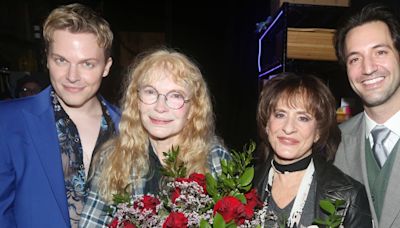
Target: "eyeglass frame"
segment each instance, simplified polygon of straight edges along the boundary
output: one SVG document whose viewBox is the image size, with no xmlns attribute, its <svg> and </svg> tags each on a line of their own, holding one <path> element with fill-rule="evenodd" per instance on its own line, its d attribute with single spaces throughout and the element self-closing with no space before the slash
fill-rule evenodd
<svg viewBox="0 0 400 228">
<path fill-rule="evenodd" d="M 159 98 L 161 95 L 165 97 L 165 103 L 167 107 L 174 110 L 178 110 L 180 109 L 187 103 L 191 100 L 191 98 L 187 99 L 185 99 L 183 95 L 179 92 L 174 90 L 172 90 L 165 94 L 159 93 L 159 91 L 152 86 L 149 85 L 142 88 L 138 89 L 137 88 L 138 96 L 139 100 L 143 103 L 149 105 L 150 105 L 154 104 L 158 102 Z M 140 91 L 144 88 L 148 88 L 146 87 L 151 87 L 157 94 L 157 96 L 154 102 L 150 103 L 147 103 L 142 100 L 140 95 Z M 167 95 L 171 93 L 172 92 L 179 93 L 183 98 L 183 102 L 181 106 L 177 108 L 170 107 L 168 104 L 168 100 Z"/>
</svg>

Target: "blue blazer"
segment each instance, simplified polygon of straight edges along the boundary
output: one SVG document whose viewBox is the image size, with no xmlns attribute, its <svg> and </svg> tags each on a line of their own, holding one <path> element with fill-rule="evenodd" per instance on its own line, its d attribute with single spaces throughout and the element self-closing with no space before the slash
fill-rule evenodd
<svg viewBox="0 0 400 228">
<path fill-rule="evenodd" d="M 50 96 L 51 87 L 48 87 L 38 95 L 11 101 L 0 102 L 0 227 L 70 227 L 70 221 L 67 203 L 62 165 L 54 114 Z M 107 107 L 117 128 L 120 118 L 120 114 L 118 109 L 107 103 Z"/>
</svg>

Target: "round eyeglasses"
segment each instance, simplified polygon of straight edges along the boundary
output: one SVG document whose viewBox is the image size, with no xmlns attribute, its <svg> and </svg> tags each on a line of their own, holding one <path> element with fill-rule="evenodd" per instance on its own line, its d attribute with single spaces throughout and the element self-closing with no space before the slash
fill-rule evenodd
<svg viewBox="0 0 400 228">
<path fill-rule="evenodd" d="M 183 95 L 179 92 L 175 91 L 171 91 L 166 94 L 160 94 L 156 89 L 151 86 L 147 86 L 140 89 L 138 89 L 138 93 L 140 101 L 146 104 L 150 105 L 156 103 L 158 100 L 159 96 L 164 96 L 165 98 L 165 102 L 168 107 L 172 109 L 179 109 L 183 107 L 185 103 L 186 103 L 190 101 L 190 99 L 185 99 Z"/>
</svg>

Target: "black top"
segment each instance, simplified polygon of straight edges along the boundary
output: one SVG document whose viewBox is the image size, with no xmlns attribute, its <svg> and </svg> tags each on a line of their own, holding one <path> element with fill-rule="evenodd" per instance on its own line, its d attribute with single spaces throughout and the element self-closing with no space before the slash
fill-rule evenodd
<svg viewBox="0 0 400 228">
<path fill-rule="evenodd" d="M 149 170 L 145 177 L 146 181 L 144 189 L 144 194 L 150 193 L 155 195 L 159 193 L 160 187 L 160 181 L 162 177 L 161 171 L 162 165 L 158 157 L 154 151 L 152 146 L 150 144 L 149 146 Z"/>
<path fill-rule="evenodd" d="M 323 158 L 315 154 L 313 158 L 315 169 L 314 177 L 316 178 L 316 187 L 313 219 L 318 218 L 325 219 L 328 215 L 320 209 L 319 202 L 323 199 L 329 199 L 334 200 L 341 199 L 346 201 L 344 208 L 337 212 L 344 218 L 343 223 L 343 227 L 359 227 L 368 228 L 372 227 L 372 219 L 365 189 L 363 185 L 341 171 L 330 163 L 326 162 Z M 267 192 L 265 191 L 268 181 L 268 173 L 271 166 L 271 158 L 255 166 L 255 176 L 253 182 L 254 186 L 257 190 L 260 196 L 261 200 L 265 200 L 267 196 Z"/>
</svg>

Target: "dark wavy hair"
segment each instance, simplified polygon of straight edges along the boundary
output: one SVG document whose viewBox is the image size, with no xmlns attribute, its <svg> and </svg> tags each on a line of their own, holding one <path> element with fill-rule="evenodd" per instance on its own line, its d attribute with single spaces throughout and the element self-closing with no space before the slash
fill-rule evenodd
<svg viewBox="0 0 400 228">
<path fill-rule="evenodd" d="M 399 17 L 388 7 L 380 3 L 372 3 L 365 6 L 361 9 L 347 17 L 340 24 L 335 33 L 334 40 L 336 55 L 341 65 L 345 66 L 346 62 L 345 44 L 345 40 L 347 35 L 350 30 L 354 28 L 365 24 L 371 22 L 380 21 L 384 23 L 388 26 L 395 47 L 399 52 L 400 48 L 400 28 Z"/>
<path fill-rule="evenodd" d="M 287 72 L 279 74 L 265 83 L 260 94 L 257 113 L 257 122 L 260 140 L 261 141 L 260 150 L 264 152 L 263 157 L 265 158 L 271 155 L 272 149 L 268 140 L 268 136 L 266 132 L 266 127 L 271 115 L 274 111 L 279 101 L 283 100 L 291 107 L 296 107 L 298 103 L 305 105 L 304 109 L 308 112 L 313 115 L 317 122 L 317 126 L 319 134 L 319 139 L 312 147 L 313 154 L 317 153 L 321 155 L 327 160 L 333 160 L 341 138 L 341 134 L 336 121 L 336 104 L 335 99 L 330 90 L 321 79 L 311 75 L 301 74 Z"/>
</svg>

